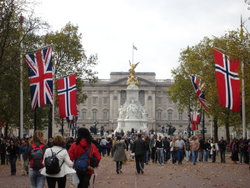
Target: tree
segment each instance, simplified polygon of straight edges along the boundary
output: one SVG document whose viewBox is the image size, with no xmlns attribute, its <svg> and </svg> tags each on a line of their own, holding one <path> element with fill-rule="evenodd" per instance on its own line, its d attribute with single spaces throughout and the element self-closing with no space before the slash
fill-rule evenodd
<svg viewBox="0 0 250 188">
<path fill-rule="evenodd" d="M 198 76 L 202 80 L 205 85 L 205 91 L 206 99 L 210 105 L 210 109 L 208 115 L 213 118 L 214 124 L 214 136 L 216 140 L 218 139 L 217 132 L 217 128 L 218 122 L 220 125 L 225 124 L 227 138 L 229 141 L 229 126 L 239 126 L 240 122 L 239 113 L 235 113 L 227 109 L 223 108 L 218 105 L 217 90 L 216 90 L 214 62 L 213 57 L 213 49 L 214 47 L 225 50 L 229 56 L 240 57 L 249 57 L 249 53 L 246 48 L 243 47 L 238 31 L 230 31 L 223 36 L 219 38 L 210 39 L 206 37 L 199 43 L 196 46 L 188 47 L 181 52 L 180 59 L 181 65 L 177 68 L 172 71 L 174 78 L 174 84 L 168 89 L 168 94 L 172 100 L 178 104 L 180 108 L 184 108 L 188 106 L 195 106 L 196 100 L 195 92 L 191 90 L 193 90 L 189 77 L 189 75 L 194 74 Z M 245 87 L 249 88 L 249 84 Z M 247 101 L 249 101 L 249 97 L 247 97 Z M 245 75 L 245 79 L 248 79 Z"/>
<path fill-rule="evenodd" d="M 78 33 L 78 27 L 68 23 L 60 32 L 50 33 L 44 36 L 44 41 L 45 45 L 53 45 L 54 70 L 55 68 L 55 78 L 58 78 L 67 76 L 70 74 L 76 73 L 78 78 L 77 81 L 78 98 L 78 102 L 82 102 L 86 97 L 81 91 L 83 86 L 83 82 L 82 79 L 87 80 L 91 82 L 95 82 L 97 78 L 96 76 L 97 72 L 95 72 L 91 69 L 97 64 L 97 55 L 91 55 L 88 59 L 86 56 L 83 47 L 81 43 L 81 34 Z M 50 131 L 49 136 L 52 136 L 52 133 Z M 51 126 L 53 125 L 48 125 Z"/>
<path fill-rule="evenodd" d="M 28 4 L 23 0 L 18 1 L 12 0 L 4 0 L 0 2 L 0 76 L 0 107 L 0 121 L 6 123 L 5 136 L 7 135 L 9 125 L 18 126 L 19 124 L 19 116 L 20 112 L 18 107 L 20 103 L 19 98 L 20 92 L 19 88 L 20 78 L 20 54 L 22 49 L 20 49 L 20 42 L 24 40 L 25 36 L 32 32 L 35 28 L 39 28 L 42 24 L 39 20 L 29 15 L 29 19 L 24 21 L 21 16 L 21 14 L 26 12 L 24 8 Z M 21 23 L 23 27 L 21 29 Z"/>
</svg>

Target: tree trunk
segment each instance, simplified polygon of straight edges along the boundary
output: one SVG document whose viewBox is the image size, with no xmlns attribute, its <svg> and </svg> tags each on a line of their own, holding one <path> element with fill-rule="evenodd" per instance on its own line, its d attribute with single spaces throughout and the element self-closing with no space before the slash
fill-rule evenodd
<svg viewBox="0 0 250 188">
<path fill-rule="evenodd" d="M 217 120 L 218 122 L 217 117 L 216 117 L 213 119 L 214 125 L 213 129 L 214 127 L 214 135 L 213 135 L 215 142 L 218 142 L 218 126 L 217 122 L 218 124 Z"/>
</svg>

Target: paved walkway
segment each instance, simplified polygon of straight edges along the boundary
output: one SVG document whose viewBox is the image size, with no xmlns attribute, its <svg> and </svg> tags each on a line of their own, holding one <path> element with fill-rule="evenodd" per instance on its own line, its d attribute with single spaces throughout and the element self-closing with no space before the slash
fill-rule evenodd
<svg viewBox="0 0 250 188">
<path fill-rule="evenodd" d="M 149 163 L 148 165 L 145 165 L 145 170 L 143 175 L 137 175 L 135 172 L 135 166 L 134 161 L 130 160 L 125 163 L 122 170 L 123 174 L 116 174 L 115 169 L 115 164 L 110 157 L 104 157 L 101 162 L 100 166 L 96 171 L 96 175 L 95 188 L 158 188 L 163 188 L 167 187 L 172 188 L 223 188 L 250 188 L 250 172 L 248 166 L 244 164 L 234 164 L 228 159 L 226 164 L 222 164 L 218 162 L 214 163 L 209 162 L 207 163 L 197 163 L 197 165 L 193 165 L 189 162 L 185 162 L 181 165 L 174 165 L 170 163 L 160 166 L 156 164 Z M 26 188 L 30 187 L 28 176 L 21 176 L 20 167 L 20 163 L 18 160 L 17 172 L 17 176 L 10 176 L 9 166 L 5 165 L 0 165 L 0 188 Z M 67 178 L 67 188 L 73 188 L 74 186 L 70 184 L 70 177 Z"/>
</svg>

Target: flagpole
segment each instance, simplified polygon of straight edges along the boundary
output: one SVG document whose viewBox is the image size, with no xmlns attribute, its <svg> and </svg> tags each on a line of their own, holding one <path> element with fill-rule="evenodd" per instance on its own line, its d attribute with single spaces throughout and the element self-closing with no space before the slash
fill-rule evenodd
<svg viewBox="0 0 250 188">
<path fill-rule="evenodd" d="M 132 49 L 132 65 L 134 62 L 134 44 L 133 42 Z"/>
<path fill-rule="evenodd" d="M 243 59 L 241 63 L 242 79 L 242 93 L 241 91 L 242 95 L 242 122 L 243 134 L 243 138 L 246 138 L 247 134 L 246 136 L 246 124 L 245 109 L 245 90 L 244 75 L 244 61 Z M 241 42 L 244 42 L 242 41 L 243 39 L 243 26 L 242 15 L 241 18 L 241 26 L 240 24 L 241 29 L 240 32 Z"/>
<path fill-rule="evenodd" d="M 56 99 L 55 94 L 56 90 L 55 89 L 55 69 L 53 65 L 52 64 L 53 70 L 53 97 L 52 112 L 52 137 L 54 135 L 55 129 L 55 97 Z M 52 52 L 53 54 L 53 49 Z"/>
<path fill-rule="evenodd" d="M 19 135 L 21 139 L 23 136 L 23 52 L 22 54 L 23 46 L 22 39 L 23 29 L 22 24 L 23 26 L 24 17 L 21 15 L 19 19 L 20 25 L 20 135 Z"/>
</svg>

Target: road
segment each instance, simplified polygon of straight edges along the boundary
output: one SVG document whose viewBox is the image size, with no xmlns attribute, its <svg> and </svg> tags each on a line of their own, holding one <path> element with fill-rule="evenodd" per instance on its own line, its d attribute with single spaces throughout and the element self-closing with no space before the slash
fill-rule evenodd
<svg viewBox="0 0 250 188">
<path fill-rule="evenodd" d="M 228 157 L 226 165 L 218 162 L 219 157 L 217 157 L 217 162 L 215 163 L 207 162 L 209 163 L 198 162 L 197 165 L 192 165 L 192 163 L 184 161 L 182 165 L 175 165 L 168 163 L 162 166 L 154 163 L 150 163 L 145 166 L 144 175 L 137 175 L 135 172 L 135 163 L 131 158 L 123 165 L 122 174 L 116 174 L 115 167 L 115 162 L 109 157 L 103 157 L 101 161 L 100 166 L 96 169 L 95 188 L 158 188 L 163 188 L 167 187 L 172 188 L 234 188 L 249 188 L 250 182 L 250 172 L 248 166 L 244 164 L 233 164 Z M 27 188 L 31 186 L 27 176 L 21 176 L 20 167 L 20 161 L 17 162 L 17 176 L 10 176 L 10 167 L 6 165 L 0 165 L 0 188 Z M 76 186 L 71 185 L 70 175 L 67 178 L 67 188 L 72 188 Z"/>
</svg>

